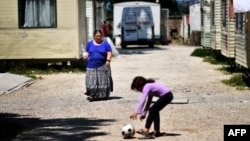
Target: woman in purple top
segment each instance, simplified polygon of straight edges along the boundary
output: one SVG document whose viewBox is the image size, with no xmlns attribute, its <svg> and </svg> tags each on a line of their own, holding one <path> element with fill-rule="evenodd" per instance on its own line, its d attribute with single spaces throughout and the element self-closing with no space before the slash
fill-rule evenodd
<svg viewBox="0 0 250 141">
<path fill-rule="evenodd" d="M 147 137 L 149 136 L 149 131 L 152 123 L 154 122 L 154 132 L 153 132 L 155 137 L 162 135 L 160 131 L 160 114 L 159 112 L 168 104 L 172 101 L 173 97 L 171 90 L 167 87 L 159 83 L 155 82 L 155 80 L 151 79 L 147 79 L 141 76 L 136 76 L 133 80 L 131 85 L 131 89 L 142 93 L 141 99 L 140 100 L 136 108 L 134 113 L 129 117 L 132 119 L 137 119 L 137 115 L 141 115 L 139 120 L 143 120 L 146 116 L 148 111 L 148 115 L 147 117 L 145 127 L 144 129 L 140 129 L 137 133 L 141 134 Z M 152 105 L 151 106 L 153 96 L 160 98 Z"/>
<path fill-rule="evenodd" d="M 110 65 L 112 57 L 112 49 L 109 43 L 105 40 L 103 40 L 103 34 L 100 30 L 96 30 L 94 33 L 94 39 L 88 42 L 86 46 L 86 51 L 88 55 L 86 58 L 83 59 L 87 60 L 86 76 L 85 79 L 86 91 L 88 92 L 84 93 L 88 96 L 87 100 L 91 101 L 103 99 L 108 99 L 108 98 L 113 90 L 113 83 L 111 75 L 111 70 Z"/>
</svg>

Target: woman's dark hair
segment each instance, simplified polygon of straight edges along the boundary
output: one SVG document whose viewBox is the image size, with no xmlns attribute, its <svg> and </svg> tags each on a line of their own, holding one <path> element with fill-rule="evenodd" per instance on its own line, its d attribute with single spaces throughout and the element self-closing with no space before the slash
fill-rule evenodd
<svg viewBox="0 0 250 141">
<path fill-rule="evenodd" d="M 103 34 L 101 30 L 100 29 L 96 29 L 98 30 L 95 30 L 93 35 L 97 35 L 95 34 L 99 33 Z"/>
<path fill-rule="evenodd" d="M 153 83 L 156 81 L 152 79 L 147 79 L 141 76 L 136 76 L 133 80 L 131 85 L 131 89 L 134 90 L 142 89 L 146 83 Z"/>
</svg>

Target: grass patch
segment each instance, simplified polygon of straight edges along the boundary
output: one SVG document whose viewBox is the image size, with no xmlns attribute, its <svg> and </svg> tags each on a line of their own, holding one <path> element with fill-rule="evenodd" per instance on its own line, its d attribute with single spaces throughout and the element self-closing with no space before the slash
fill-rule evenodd
<svg viewBox="0 0 250 141">
<path fill-rule="evenodd" d="M 220 52 L 213 51 L 212 49 L 198 48 L 191 53 L 191 56 L 194 56 L 203 58 L 203 62 L 206 62 L 217 65 L 222 65 L 222 67 L 217 70 L 219 70 L 226 74 L 229 74 L 233 76 L 228 80 L 222 80 L 222 84 L 223 83 L 230 86 L 237 87 L 237 89 L 246 89 L 246 87 L 249 87 L 246 80 L 243 77 L 242 73 L 240 69 L 234 66 L 230 65 L 230 61 L 228 60 L 223 56 L 222 56 Z"/>
<path fill-rule="evenodd" d="M 240 90 L 245 89 L 248 87 L 246 83 L 245 83 L 243 79 L 242 74 L 238 73 L 234 73 L 236 74 L 233 74 L 231 78 L 228 80 L 222 80 L 222 84 L 223 83 L 227 85 L 235 87 Z"/>
<path fill-rule="evenodd" d="M 212 56 L 212 51 L 208 49 L 200 48 L 196 48 L 191 54 L 191 56 L 202 57 L 202 58 Z"/>
<path fill-rule="evenodd" d="M 232 67 L 229 65 L 221 65 L 223 66 L 217 69 L 221 71 L 225 74 L 228 74 L 241 73 L 240 69 L 239 69 L 236 67 Z"/>
<path fill-rule="evenodd" d="M 210 49 L 200 48 L 198 48 L 194 50 L 191 54 L 191 56 L 199 57 L 203 58 L 203 61 L 206 62 L 213 64 L 217 64 L 228 65 L 228 63 L 226 61 L 225 57 L 224 57 L 219 53 Z"/>
<path fill-rule="evenodd" d="M 43 75 L 41 74 L 47 75 L 51 74 L 66 73 L 84 73 L 85 71 L 85 67 L 74 67 L 66 65 L 60 65 L 56 64 L 50 65 L 27 65 L 20 63 L 21 64 L 17 64 L 11 68 L 10 69 L 9 71 L 10 73 L 22 75 L 33 78 L 36 78 L 37 75 Z"/>
</svg>

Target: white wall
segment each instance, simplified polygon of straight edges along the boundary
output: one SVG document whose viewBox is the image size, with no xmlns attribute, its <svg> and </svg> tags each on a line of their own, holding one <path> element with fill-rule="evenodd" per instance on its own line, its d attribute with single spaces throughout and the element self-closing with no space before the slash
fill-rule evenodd
<svg viewBox="0 0 250 141">
<path fill-rule="evenodd" d="M 180 36 L 184 38 L 185 41 L 189 40 L 188 35 L 188 31 L 187 16 L 189 15 L 183 15 L 182 17 L 182 21 L 180 31 Z"/>
<path fill-rule="evenodd" d="M 190 24 L 190 33 L 192 33 L 192 31 L 200 31 L 201 29 L 201 16 L 200 7 L 200 3 L 196 3 L 198 4 L 194 4 L 189 7 Z"/>
</svg>

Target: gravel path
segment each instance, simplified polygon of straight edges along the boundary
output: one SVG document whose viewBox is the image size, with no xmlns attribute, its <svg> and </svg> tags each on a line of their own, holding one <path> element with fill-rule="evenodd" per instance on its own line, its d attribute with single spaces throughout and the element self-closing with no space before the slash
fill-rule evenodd
<svg viewBox="0 0 250 141">
<path fill-rule="evenodd" d="M 223 128 L 225 124 L 250 124 L 250 90 L 236 90 L 236 88 L 224 85 L 221 80 L 232 77 L 217 70 L 220 66 L 203 62 L 201 58 L 189 56 L 196 47 L 191 47 L 172 45 L 160 46 L 153 49 L 145 48 L 137 48 L 119 49 L 120 56 L 113 59 L 111 64 L 114 83 L 114 90 L 109 101 L 88 102 L 84 94 L 85 90 L 84 78 L 86 74 L 81 74 L 67 73 L 51 75 L 42 75 L 42 79 L 29 86 L 10 94 L 0 95 L 0 113 L 9 113 L 18 122 L 24 125 L 25 129 L 22 135 L 18 136 L 14 141 L 30 140 L 43 141 L 47 140 L 60 141 L 119 141 L 124 140 L 121 135 L 121 128 L 124 124 L 129 123 L 133 124 L 136 129 L 143 128 L 145 121 L 133 121 L 129 119 L 130 114 L 132 113 L 140 97 L 140 93 L 136 93 L 130 90 L 130 85 L 133 78 L 138 75 L 156 79 L 159 82 L 164 83 L 172 89 L 175 99 L 188 98 L 189 104 L 171 104 L 161 111 L 161 128 L 162 132 L 166 132 L 167 136 L 160 137 L 152 140 L 163 141 L 223 141 Z M 140 135 L 136 134 L 132 140 L 139 140 Z"/>
</svg>

